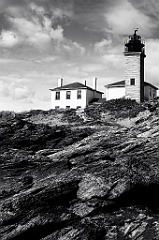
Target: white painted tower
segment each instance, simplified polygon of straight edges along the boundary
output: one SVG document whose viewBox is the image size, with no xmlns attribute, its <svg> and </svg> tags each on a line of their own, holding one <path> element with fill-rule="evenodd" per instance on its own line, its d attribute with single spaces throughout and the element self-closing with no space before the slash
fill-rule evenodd
<svg viewBox="0 0 159 240">
<path fill-rule="evenodd" d="M 138 102 L 143 102 L 144 100 L 144 58 L 146 57 L 144 48 L 145 46 L 144 42 L 140 39 L 142 38 L 136 34 L 137 30 L 138 29 L 135 29 L 134 34 L 130 36 L 129 37 L 128 41 L 125 42 L 125 50 L 124 54 L 125 58 L 125 94 L 126 98 L 129 98 L 134 99 Z"/>
</svg>

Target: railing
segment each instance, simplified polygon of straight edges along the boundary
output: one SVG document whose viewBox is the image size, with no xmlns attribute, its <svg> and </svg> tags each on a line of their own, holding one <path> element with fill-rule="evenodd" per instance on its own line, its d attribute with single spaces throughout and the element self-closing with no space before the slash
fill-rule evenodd
<svg viewBox="0 0 159 240">
<path fill-rule="evenodd" d="M 135 42 L 139 41 L 140 43 L 145 45 L 145 41 L 140 38 L 141 39 L 135 39 L 137 40 L 133 39 L 125 39 L 124 44 L 126 44 L 130 42 L 131 40 L 132 43 Z"/>
<path fill-rule="evenodd" d="M 139 51 L 138 49 L 134 50 L 136 49 L 129 50 L 131 49 L 128 50 L 128 47 L 124 46 L 124 52 L 142 52 L 141 53 L 145 54 L 145 48 L 144 47 L 140 49 L 142 50 Z"/>
<path fill-rule="evenodd" d="M 127 52 L 140 52 L 145 53 L 145 41 L 140 39 L 134 40 L 136 39 L 133 39 L 129 40 L 131 39 L 126 39 L 124 42 L 124 51 Z"/>
</svg>

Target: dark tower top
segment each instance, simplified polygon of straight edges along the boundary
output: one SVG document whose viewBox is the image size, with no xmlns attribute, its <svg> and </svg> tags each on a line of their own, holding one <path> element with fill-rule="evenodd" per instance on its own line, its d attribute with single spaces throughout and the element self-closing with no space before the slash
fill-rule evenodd
<svg viewBox="0 0 159 240">
<path fill-rule="evenodd" d="M 144 49 L 145 45 L 143 41 L 141 40 L 141 36 L 140 36 L 135 33 L 139 30 L 137 29 L 135 29 L 134 34 L 128 37 L 130 38 L 125 42 L 125 52 L 139 52 L 144 53 Z"/>
</svg>

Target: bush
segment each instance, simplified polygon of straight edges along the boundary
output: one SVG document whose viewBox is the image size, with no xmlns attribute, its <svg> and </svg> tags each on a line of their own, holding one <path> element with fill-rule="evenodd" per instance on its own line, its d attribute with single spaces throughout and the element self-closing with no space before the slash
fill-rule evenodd
<svg viewBox="0 0 159 240">
<path fill-rule="evenodd" d="M 15 113 L 14 111 L 1 111 L 0 113 L 0 117 L 3 118 L 14 118 L 16 114 Z"/>
<path fill-rule="evenodd" d="M 114 99 L 107 101 L 104 103 L 103 104 L 103 108 L 104 106 L 107 110 L 114 111 L 118 111 L 131 109 L 135 106 L 137 106 L 140 104 L 136 102 L 136 100 L 121 98 L 117 99 Z"/>
<path fill-rule="evenodd" d="M 89 105 L 91 106 L 87 106 L 84 110 L 85 113 L 88 118 L 91 118 L 95 120 L 100 120 L 101 118 L 101 113 L 102 111 L 100 107 L 102 105 Z"/>
<path fill-rule="evenodd" d="M 63 110 L 63 115 L 61 120 L 64 121 L 68 121 L 70 123 L 78 123 L 82 122 L 82 120 L 76 113 L 76 109 L 65 109 L 67 110 Z"/>
<path fill-rule="evenodd" d="M 145 110 L 144 106 L 136 102 L 136 100 L 120 98 L 121 99 L 114 99 L 104 102 L 99 105 L 92 104 L 85 109 L 85 114 L 89 117 L 93 118 L 95 120 L 99 120 L 101 119 L 101 115 L 102 111 L 104 113 L 109 111 L 115 118 L 127 118 L 127 117 L 131 118 L 136 117 L 139 113 L 140 112 Z"/>
</svg>

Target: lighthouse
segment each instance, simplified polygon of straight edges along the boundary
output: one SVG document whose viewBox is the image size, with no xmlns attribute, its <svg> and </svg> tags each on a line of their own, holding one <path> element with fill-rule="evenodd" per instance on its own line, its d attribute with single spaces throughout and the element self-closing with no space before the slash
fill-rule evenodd
<svg viewBox="0 0 159 240">
<path fill-rule="evenodd" d="M 144 100 L 144 58 L 146 57 L 145 52 L 145 45 L 143 41 L 141 40 L 141 36 L 137 35 L 137 33 L 138 29 L 135 29 L 133 35 L 129 36 L 129 39 L 125 41 L 125 49 L 124 53 L 125 59 L 125 97 L 128 98 L 134 99 L 138 102 L 143 102 Z"/>
</svg>

